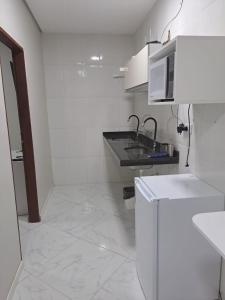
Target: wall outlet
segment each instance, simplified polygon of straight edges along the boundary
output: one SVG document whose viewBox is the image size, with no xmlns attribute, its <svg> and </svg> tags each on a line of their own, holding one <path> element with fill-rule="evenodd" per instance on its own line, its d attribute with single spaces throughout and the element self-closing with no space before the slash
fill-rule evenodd
<svg viewBox="0 0 225 300">
<path fill-rule="evenodd" d="M 177 128 L 177 133 L 181 135 L 187 136 L 189 131 L 189 126 L 188 122 L 186 125 L 186 123 L 182 123 L 182 126 L 181 128 L 185 128 L 185 130 L 179 129 L 179 130 L 178 132 L 178 128 L 181 124 L 179 124 L 179 126 Z M 190 132 L 192 135 L 193 129 L 193 124 L 190 124 Z"/>
<path fill-rule="evenodd" d="M 177 127 L 177 132 L 178 134 L 182 134 L 184 132 L 188 132 L 189 128 L 188 130 L 188 125 L 187 127 L 184 123 L 180 123 Z"/>
</svg>

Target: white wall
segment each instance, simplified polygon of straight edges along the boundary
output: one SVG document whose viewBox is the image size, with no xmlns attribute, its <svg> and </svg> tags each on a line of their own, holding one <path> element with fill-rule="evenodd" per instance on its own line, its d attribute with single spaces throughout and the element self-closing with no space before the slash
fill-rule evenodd
<svg viewBox="0 0 225 300">
<path fill-rule="evenodd" d="M 21 140 L 21 136 L 19 120 L 18 111 L 16 92 L 10 63 L 12 60 L 12 53 L 10 49 L 2 43 L 0 41 L 0 56 L 2 71 L 3 83 L 5 100 L 7 119 L 9 135 L 10 145 L 10 150 L 18 150 L 22 149 Z M 25 176 L 24 169 L 24 163 L 20 161 L 14 161 L 12 164 L 13 168 L 14 182 L 15 192 L 16 194 L 17 212 L 18 215 L 24 215 L 28 213 L 27 199 L 26 190 Z"/>
<path fill-rule="evenodd" d="M 32 128 L 34 147 L 38 194 L 40 207 L 42 206 L 47 196 L 52 183 L 52 175 L 50 155 L 49 138 L 45 91 L 43 71 L 43 63 L 41 43 L 41 34 L 22 0 L 0 0 L 0 26 L 6 31 L 24 48 L 28 87 Z"/>
<path fill-rule="evenodd" d="M 225 192 L 225 137 L 224 133 L 225 123 L 225 104 L 193 105 L 193 122 L 190 166 L 190 170 L 209 183 L 223 192 Z M 176 34 L 194 35 L 225 35 L 225 0 L 184 0 L 183 10 L 178 18 L 171 27 L 171 32 L 173 38 Z M 180 0 L 158 0 L 154 6 L 148 17 L 136 34 L 136 51 L 143 47 L 146 39 L 148 39 L 150 27 L 154 38 L 160 39 L 162 30 L 171 17 L 174 16 L 180 5 Z M 142 113 L 148 112 L 154 116 L 157 110 L 159 122 L 167 125 L 164 128 L 164 132 L 160 139 L 174 143 L 180 151 L 181 159 L 178 171 L 183 172 L 190 171 L 184 168 L 187 151 L 187 135 L 179 137 L 176 133 L 176 120 L 171 118 L 171 114 L 170 107 L 156 108 L 148 107 L 146 97 L 143 99 L 137 98 L 135 102 L 136 110 Z M 180 106 L 180 118 L 187 124 L 187 106 Z M 225 276 L 223 276 L 223 280 L 222 288 L 224 297 L 225 285 Z M 176 107 L 174 107 L 174 112 L 176 111 Z"/>
<path fill-rule="evenodd" d="M 52 159 L 54 179 L 54 184 L 71 184 L 92 182 L 125 181 L 130 178 L 128 170 L 119 167 L 108 149 L 104 146 L 102 132 L 105 131 L 126 130 L 128 127 L 127 118 L 133 111 L 133 101 L 124 92 L 124 84 L 123 79 L 113 79 L 113 75 L 118 73 L 119 67 L 124 65 L 131 55 L 133 50 L 133 38 L 126 36 L 82 35 L 70 35 L 44 34 L 43 38 L 45 71 L 48 107 Z M 103 56 L 102 62 L 90 60 L 91 56 Z"/>
<path fill-rule="evenodd" d="M 12 53 L 10 49 L 2 43 L 0 41 L 0 54 L 3 77 L 4 89 L 6 107 L 7 115 L 8 126 L 10 139 L 10 145 L 12 150 L 17 150 L 21 149 L 21 137 L 19 121 L 17 102 L 16 92 L 11 69 L 10 62 L 11 60 L 12 62 Z"/>
<path fill-rule="evenodd" d="M 7 122 L 6 117 L 5 106 L 2 82 L 2 78 L 1 67 L 0 68 L 0 138 L 1 142 L 0 147 L 0 195 L 0 300 L 6 300 L 9 291 L 20 263 L 21 259 L 19 238 L 17 218 L 13 181 L 11 160 L 9 144 Z"/>
</svg>

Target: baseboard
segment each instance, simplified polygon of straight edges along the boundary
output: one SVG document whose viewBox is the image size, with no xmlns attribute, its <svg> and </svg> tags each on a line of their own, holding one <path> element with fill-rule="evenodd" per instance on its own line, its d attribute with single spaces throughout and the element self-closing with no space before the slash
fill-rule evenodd
<svg viewBox="0 0 225 300">
<path fill-rule="evenodd" d="M 49 191 L 48 194 L 48 195 L 41 209 L 40 214 L 41 220 L 44 215 L 46 211 L 47 205 L 51 195 L 52 195 L 52 194 L 54 187 L 55 186 L 52 186 Z"/>
<path fill-rule="evenodd" d="M 6 300 L 12 300 L 15 292 L 15 290 L 17 286 L 19 278 L 24 268 L 24 264 L 22 260 L 21 262 L 18 269 L 16 273 L 16 275 L 12 284 Z"/>
</svg>

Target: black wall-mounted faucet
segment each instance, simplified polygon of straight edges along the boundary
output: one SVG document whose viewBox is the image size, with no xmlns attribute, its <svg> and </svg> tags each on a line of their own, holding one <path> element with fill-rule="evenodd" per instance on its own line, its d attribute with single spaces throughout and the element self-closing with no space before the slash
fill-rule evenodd
<svg viewBox="0 0 225 300">
<path fill-rule="evenodd" d="M 136 118 L 138 123 L 137 124 L 136 134 L 138 138 L 139 131 L 140 121 L 140 120 L 138 116 L 134 114 L 133 114 L 129 116 L 128 121 L 129 122 L 132 117 Z"/>
<path fill-rule="evenodd" d="M 157 123 L 156 119 L 152 117 L 149 117 L 145 119 L 142 126 L 144 127 L 147 121 L 151 120 L 152 121 L 153 121 L 155 126 L 154 131 L 154 149 L 156 147 L 156 143 L 157 133 Z"/>
</svg>

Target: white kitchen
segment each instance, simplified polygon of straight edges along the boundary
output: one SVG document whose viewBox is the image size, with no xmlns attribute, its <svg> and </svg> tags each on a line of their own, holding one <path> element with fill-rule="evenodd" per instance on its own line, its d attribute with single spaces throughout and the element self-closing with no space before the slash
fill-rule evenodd
<svg viewBox="0 0 225 300">
<path fill-rule="evenodd" d="M 0 0 L 0 134 L 1 138 L 0 159 L 0 300 L 189 300 L 225 300 L 225 205 L 225 83 L 225 0 L 107 0 L 53 0 Z"/>
</svg>

